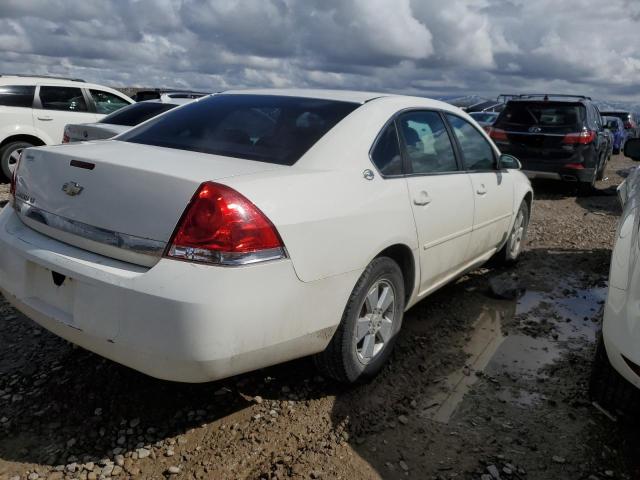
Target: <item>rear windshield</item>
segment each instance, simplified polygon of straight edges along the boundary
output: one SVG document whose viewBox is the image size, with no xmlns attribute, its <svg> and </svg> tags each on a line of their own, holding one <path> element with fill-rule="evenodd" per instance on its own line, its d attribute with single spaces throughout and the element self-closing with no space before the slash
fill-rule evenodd
<svg viewBox="0 0 640 480">
<path fill-rule="evenodd" d="M 123 108 L 103 118 L 99 123 L 111 124 L 129 126 L 135 126 L 168 110 L 175 108 L 177 105 L 173 104 L 154 102 L 148 103 L 137 103 Z"/>
<path fill-rule="evenodd" d="M 504 127 L 511 126 L 530 127 L 534 126 L 575 130 L 583 124 L 586 113 L 584 106 L 580 104 L 574 104 L 547 102 L 509 102 L 496 123 L 496 126 Z"/>
<path fill-rule="evenodd" d="M 220 155 L 284 165 L 292 165 L 335 125 L 360 105 L 353 103 L 318 99 L 268 95 L 225 94 L 217 95 L 192 103 L 139 127 L 120 137 L 123 141 Z"/>
</svg>

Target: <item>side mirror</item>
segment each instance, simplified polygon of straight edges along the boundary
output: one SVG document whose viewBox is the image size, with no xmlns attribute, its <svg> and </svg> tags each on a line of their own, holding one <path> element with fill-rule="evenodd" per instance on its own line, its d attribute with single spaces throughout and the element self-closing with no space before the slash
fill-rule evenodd
<svg viewBox="0 0 640 480">
<path fill-rule="evenodd" d="M 507 154 L 502 154 L 498 161 L 498 165 L 499 169 L 511 169 L 520 170 L 522 167 L 521 162 L 515 157 L 511 155 Z"/>
<path fill-rule="evenodd" d="M 630 158 L 635 161 L 640 161 L 640 139 L 629 139 L 625 142 L 624 151 L 624 155 Z"/>
</svg>

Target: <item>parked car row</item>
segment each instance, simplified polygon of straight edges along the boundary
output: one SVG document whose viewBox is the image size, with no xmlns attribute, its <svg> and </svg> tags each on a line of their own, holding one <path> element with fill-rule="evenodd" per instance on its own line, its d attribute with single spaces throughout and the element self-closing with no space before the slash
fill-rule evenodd
<svg viewBox="0 0 640 480">
<path fill-rule="evenodd" d="M 506 265 L 519 260 L 534 200 L 529 178 L 557 178 L 589 189 L 601 175 L 612 151 L 621 151 L 640 162 L 640 141 L 618 115 L 603 116 L 587 96 L 512 95 L 501 113 L 476 119 L 450 104 L 422 98 L 349 91 L 280 90 L 230 91 L 199 98 L 166 98 L 129 105 L 125 99 L 109 101 L 96 86 L 74 81 L 74 87 L 35 79 L 33 88 L 23 92 L 13 84 L 0 91 L 12 108 L 31 109 L 37 117 L 51 105 L 74 112 L 83 104 L 92 114 L 121 107 L 96 123 L 67 125 L 64 145 L 25 149 L 12 165 L 11 206 L 0 211 L 0 290 L 14 306 L 57 335 L 108 358 L 158 378 L 191 382 L 214 380 L 311 354 L 322 373 L 343 382 L 361 381 L 378 373 L 391 353 L 406 310 L 437 289 L 491 259 Z M 591 384 L 591 395 L 605 407 L 630 408 L 614 399 L 640 397 L 640 362 L 635 313 L 637 282 L 638 203 L 640 199 L 640 175 L 635 170 L 619 188 L 624 209 L 613 257 L 603 334 Z M 57 95 L 55 103 L 48 89 L 79 89 L 80 96 Z"/>
</svg>

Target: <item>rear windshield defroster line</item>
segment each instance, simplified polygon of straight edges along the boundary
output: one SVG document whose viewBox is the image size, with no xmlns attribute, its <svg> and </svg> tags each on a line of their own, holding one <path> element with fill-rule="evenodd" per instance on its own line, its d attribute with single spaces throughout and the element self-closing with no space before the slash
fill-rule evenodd
<svg viewBox="0 0 640 480">
<path fill-rule="evenodd" d="M 270 95 L 220 94 L 184 106 L 134 129 L 120 137 L 121 141 L 206 153 L 283 165 L 292 165 L 332 128 L 360 105 L 355 103 L 321 99 Z"/>
</svg>

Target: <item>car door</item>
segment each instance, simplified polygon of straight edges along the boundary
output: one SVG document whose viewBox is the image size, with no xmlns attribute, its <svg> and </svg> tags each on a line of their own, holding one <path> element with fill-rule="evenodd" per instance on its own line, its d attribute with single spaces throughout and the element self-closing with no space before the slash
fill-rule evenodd
<svg viewBox="0 0 640 480">
<path fill-rule="evenodd" d="M 436 111 L 409 111 L 398 116 L 396 120 L 407 177 L 408 191 L 416 225 L 420 248 L 421 283 L 419 292 L 424 295 L 436 287 L 465 265 L 468 259 L 468 248 L 473 221 L 473 195 L 469 177 L 462 171 L 442 115 Z"/>
<path fill-rule="evenodd" d="M 87 100 L 82 89 L 74 86 L 54 85 L 38 85 L 38 90 L 34 104 L 33 115 L 34 126 L 46 136 L 47 143 L 56 144 L 62 142 L 64 128 L 66 124 L 75 123 L 90 123 L 95 121 L 95 114 L 89 111 Z"/>
<path fill-rule="evenodd" d="M 465 169 L 471 182 L 474 199 L 474 208 L 473 231 L 471 235 L 469 250 L 469 258 L 477 258 L 484 255 L 502 244 L 507 235 L 513 213 L 514 190 L 513 173 L 508 170 L 497 170 L 497 156 L 493 147 L 481 132 L 468 121 L 457 115 L 447 113 L 446 116 L 456 139 Z"/>
</svg>

